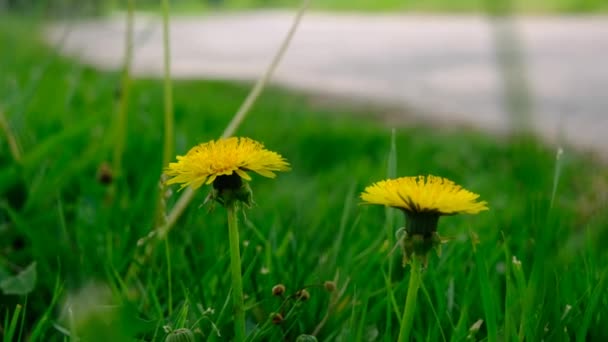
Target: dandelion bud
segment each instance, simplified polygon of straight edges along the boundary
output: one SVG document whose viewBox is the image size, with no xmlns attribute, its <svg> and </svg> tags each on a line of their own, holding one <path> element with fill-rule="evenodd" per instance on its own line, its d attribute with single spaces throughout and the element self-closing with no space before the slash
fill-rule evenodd
<svg viewBox="0 0 608 342">
<path fill-rule="evenodd" d="M 113 180 L 113 173 L 109 164 L 105 162 L 99 166 L 99 168 L 97 174 L 97 179 L 100 184 L 107 185 L 111 184 Z"/>
<path fill-rule="evenodd" d="M 278 284 L 272 287 L 272 295 L 275 296 L 281 296 L 285 293 L 286 289 L 286 287 L 282 284 Z"/>
<path fill-rule="evenodd" d="M 196 340 L 194 334 L 190 329 L 185 328 L 181 328 L 173 331 L 168 334 L 165 340 L 165 342 L 195 342 Z"/>
<path fill-rule="evenodd" d="M 324 287 L 326 291 L 331 292 L 335 291 L 336 287 L 336 286 L 335 282 L 331 281 L 325 281 L 324 283 Z"/>
<path fill-rule="evenodd" d="M 284 319 L 283 315 L 279 313 L 273 313 L 272 316 L 271 320 L 274 325 L 278 325 L 282 323 Z"/>
<path fill-rule="evenodd" d="M 316 337 L 314 335 L 310 335 L 302 334 L 297 337 L 296 342 L 316 342 L 318 341 Z"/>
<path fill-rule="evenodd" d="M 303 289 L 295 293 L 295 295 L 296 299 L 302 301 L 306 301 L 310 299 L 310 293 L 305 289 Z"/>
</svg>

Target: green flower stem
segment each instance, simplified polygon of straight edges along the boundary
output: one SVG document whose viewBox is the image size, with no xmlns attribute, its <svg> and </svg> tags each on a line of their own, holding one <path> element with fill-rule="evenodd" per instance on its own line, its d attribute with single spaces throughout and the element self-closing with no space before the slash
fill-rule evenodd
<svg viewBox="0 0 608 342">
<path fill-rule="evenodd" d="M 410 266 L 410 277 L 404 312 L 402 318 L 398 341 L 401 342 L 405 342 L 409 341 L 412 329 L 415 311 L 416 310 L 417 294 L 421 281 L 421 274 L 420 261 L 417 256 L 411 257 Z"/>
<path fill-rule="evenodd" d="M 226 205 L 227 215 L 228 219 L 229 237 L 230 252 L 232 280 L 232 296 L 234 316 L 235 341 L 240 342 L 245 340 L 245 317 L 243 291 L 243 287 L 241 271 L 240 246 L 238 226 L 236 211 L 236 203 L 233 202 Z"/>
</svg>

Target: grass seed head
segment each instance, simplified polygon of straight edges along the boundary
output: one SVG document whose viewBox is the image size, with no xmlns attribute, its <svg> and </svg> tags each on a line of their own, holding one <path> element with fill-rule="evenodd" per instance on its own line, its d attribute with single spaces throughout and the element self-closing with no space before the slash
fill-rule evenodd
<svg viewBox="0 0 608 342">
<path fill-rule="evenodd" d="M 272 295 L 280 297 L 281 296 L 285 293 L 286 289 L 286 287 L 282 284 L 278 284 L 272 287 Z"/>
<path fill-rule="evenodd" d="M 281 324 L 284 320 L 284 318 L 282 314 L 280 313 L 273 313 L 271 316 L 271 318 L 272 324 L 277 325 Z"/>
<path fill-rule="evenodd" d="M 104 161 L 99 167 L 97 174 L 97 180 L 100 184 L 107 185 L 111 184 L 113 181 L 113 173 L 111 168 L 109 164 L 105 162 Z"/>
<path fill-rule="evenodd" d="M 297 300 L 304 301 L 308 301 L 310 298 L 310 294 L 307 289 L 303 289 L 296 292 L 295 297 Z"/>
<path fill-rule="evenodd" d="M 331 281 L 325 281 L 323 285 L 326 291 L 331 292 L 335 291 L 336 287 L 336 286 L 335 282 Z"/>
</svg>

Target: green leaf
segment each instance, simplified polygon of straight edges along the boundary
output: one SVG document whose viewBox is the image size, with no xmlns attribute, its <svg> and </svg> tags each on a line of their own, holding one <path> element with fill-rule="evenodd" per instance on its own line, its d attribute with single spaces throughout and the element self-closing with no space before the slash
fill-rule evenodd
<svg viewBox="0 0 608 342">
<path fill-rule="evenodd" d="M 30 265 L 21 272 L 15 276 L 9 277 L 0 281 L 0 288 L 4 294 L 9 295 L 25 295 L 29 293 L 34 289 L 37 278 L 36 266 L 36 262 L 32 262 Z"/>
</svg>

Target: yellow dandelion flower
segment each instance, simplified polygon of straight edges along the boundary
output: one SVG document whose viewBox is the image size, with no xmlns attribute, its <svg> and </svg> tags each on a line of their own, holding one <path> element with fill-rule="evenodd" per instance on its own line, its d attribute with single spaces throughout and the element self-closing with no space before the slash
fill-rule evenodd
<svg viewBox="0 0 608 342">
<path fill-rule="evenodd" d="M 429 175 L 430 176 L 404 177 L 394 179 L 384 180 L 367 187 L 361 195 L 361 199 L 370 204 L 378 204 L 398 208 L 410 213 L 435 213 L 441 215 L 449 215 L 462 213 L 473 214 L 488 209 L 486 201 L 477 202 L 479 195 L 465 189 L 450 180 L 440 177 Z"/>
<path fill-rule="evenodd" d="M 236 175 L 241 179 L 249 181 L 252 177 L 246 172 L 251 171 L 272 179 L 276 176 L 274 171 L 289 171 L 289 164 L 280 154 L 265 149 L 263 144 L 248 138 L 232 137 L 200 144 L 194 147 L 184 156 L 177 156 L 177 162 L 170 163 L 164 172 L 171 177 L 166 183 L 171 184 L 181 184 L 181 188 L 191 186 L 194 190 L 205 184 L 212 184 L 218 177 Z"/>
<path fill-rule="evenodd" d="M 361 199 L 370 204 L 378 204 L 401 209 L 405 214 L 406 226 L 398 231 L 399 240 L 403 251 L 404 263 L 408 262 L 412 255 L 419 255 L 426 264 L 426 256 L 431 248 L 436 248 L 440 253 L 440 246 L 444 241 L 437 233 L 438 218 L 443 215 L 451 215 L 463 213 L 470 214 L 476 214 L 484 210 L 488 210 L 487 203 L 483 201 L 478 201 L 479 195 L 469 191 L 456 184 L 450 180 L 440 177 L 429 175 L 430 176 L 404 177 L 380 181 L 367 187 L 361 195 Z"/>
<path fill-rule="evenodd" d="M 228 223 L 228 234 L 230 249 L 230 265 L 232 280 L 232 301 L 234 312 L 234 318 L 235 340 L 240 341 L 245 340 L 245 314 L 237 212 L 242 208 L 241 204 L 251 208 L 253 202 L 251 189 L 246 181 L 251 180 L 249 170 L 265 177 L 274 178 L 276 171 L 289 171 L 289 164 L 280 154 L 268 150 L 260 143 L 248 138 L 233 137 L 220 139 L 195 146 L 182 156 L 177 156 L 177 162 L 170 163 L 165 170 L 166 174 L 171 177 L 166 183 L 171 184 L 181 184 L 181 188 L 190 186 L 194 190 L 205 184 L 213 184 L 213 188 L 207 199 L 212 199 L 217 201 L 226 208 Z"/>
</svg>

